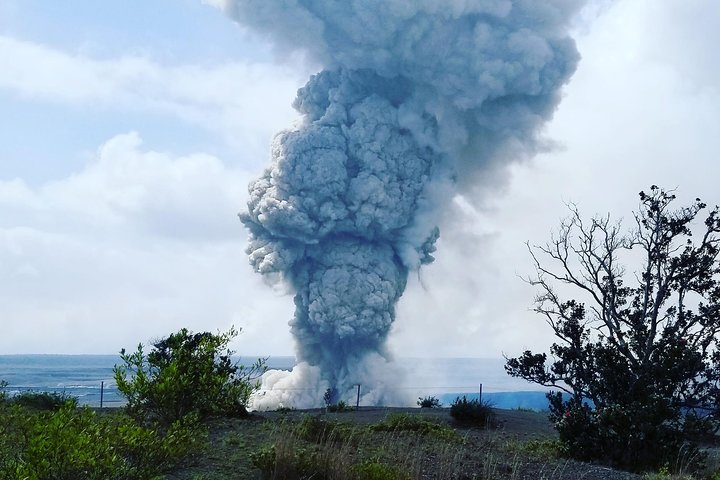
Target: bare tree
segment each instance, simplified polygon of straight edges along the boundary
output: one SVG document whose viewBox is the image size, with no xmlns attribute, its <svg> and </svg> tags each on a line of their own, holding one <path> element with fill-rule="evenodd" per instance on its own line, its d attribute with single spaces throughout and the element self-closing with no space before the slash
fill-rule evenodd
<svg viewBox="0 0 720 480">
<path fill-rule="evenodd" d="M 717 429 L 719 422 L 718 400 L 720 377 L 720 354 L 717 347 L 717 335 L 720 330 L 720 264 L 718 260 L 720 223 L 717 206 L 710 211 L 702 227 L 697 242 L 693 242 L 693 222 L 706 205 L 698 199 L 691 205 L 674 210 L 670 207 L 676 196 L 653 185 L 649 193 L 640 192 L 640 210 L 634 214 L 634 228 L 624 234 L 621 224 L 604 215 L 584 222 L 575 205 L 570 205 L 570 214 L 547 245 L 528 247 L 535 264 L 536 275 L 527 280 L 539 289 L 534 309 L 546 319 L 557 340 L 550 348 L 551 360 L 543 353 L 524 352 L 520 357 L 507 359 L 506 369 L 509 374 L 565 392 L 565 399 L 558 392 L 550 394 L 551 416 L 564 439 L 583 452 L 578 457 L 602 455 L 617 463 L 655 462 L 637 455 L 665 454 L 664 444 L 676 448 L 692 433 Z M 597 436 L 586 446 L 571 429 L 582 428 L 594 430 Z M 563 299 L 559 293 L 560 287 L 580 292 L 585 302 Z M 630 274 L 624 262 L 625 258 L 639 262 L 639 268 Z M 644 442 L 643 452 L 627 452 L 628 445 L 640 446 Z"/>
</svg>

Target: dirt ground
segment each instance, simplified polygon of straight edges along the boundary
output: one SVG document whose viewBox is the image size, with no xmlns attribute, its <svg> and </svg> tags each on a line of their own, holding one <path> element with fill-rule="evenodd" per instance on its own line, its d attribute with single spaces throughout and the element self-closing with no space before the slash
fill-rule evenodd
<svg viewBox="0 0 720 480">
<path fill-rule="evenodd" d="M 379 407 L 361 407 L 357 410 L 337 413 L 327 412 L 323 409 L 300 410 L 287 412 L 256 412 L 252 415 L 270 420 L 275 420 L 281 418 L 298 418 L 304 415 L 321 415 L 329 420 L 335 420 L 345 422 L 351 422 L 357 425 L 378 423 L 391 413 L 407 413 L 450 425 L 454 425 L 452 418 L 449 413 L 449 408 L 433 408 Z M 556 434 L 545 413 L 521 410 L 508 410 L 494 409 L 496 426 L 486 432 L 500 433 L 517 439 L 542 437 L 555 438 Z"/>
<path fill-rule="evenodd" d="M 604 467 L 565 459 L 550 459 L 545 456 L 535 456 L 524 453 L 509 453 L 505 451 L 509 442 L 525 442 L 533 440 L 556 439 L 557 435 L 545 413 L 517 410 L 495 410 L 495 423 L 491 428 L 462 428 L 455 425 L 447 408 L 430 409 L 408 408 L 362 407 L 356 411 L 337 413 L 327 413 L 322 409 L 284 412 L 264 412 L 254 414 L 266 420 L 277 420 L 281 418 L 298 419 L 303 415 L 319 415 L 328 420 L 333 420 L 361 425 L 381 422 L 389 413 L 405 413 L 421 416 L 453 427 L 465 438 L 464 446 L 454 454 L 455 467 L 462 465 L 452 478 L 465 479 L 476 478 L 526 480 L 604 480 L 640 480 L 641 476 Z M 421 479 L 444 478 L 433 463 L 434 459 L 430 455 L 422 469 Z"/>
</svg>

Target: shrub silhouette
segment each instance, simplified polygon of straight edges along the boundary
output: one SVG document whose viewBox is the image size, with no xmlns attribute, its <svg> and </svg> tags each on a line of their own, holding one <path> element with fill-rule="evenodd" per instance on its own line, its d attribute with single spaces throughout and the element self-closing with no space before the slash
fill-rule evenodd
<svg viewBox="0 0 720 480">
<path fill-rule="evenodd" d="M 481 426 L 492 426 L 494 415 L 492 409 L 491 404 L 487 402 L 483 402 L 477 399 L 468 400 L 465 395 L 462 398 L 458 397 L 452 403 L 450 409 L 450 414 L 457 423 L 468 425 Z"/>
<path fill-rule="evenodd" d="M 536 276 L 528 281 L 540 289 L 534 310 L 544 316 L 558 341 L 550 347 L 551 356 L 525 351 L 520 357 L 507 359 L 506 370 L 511 375 L 558 389 L 549 395 L 551 418 L 569 455 L 586 460 L 593 459 L 634 470 L 657 469 L 670 459 L 690 458 L 697 453 L 691 442 L 720 428 L 720 411 L 717 404 L 720 382 L 720 354 L 716 337 L 720 329 L 720 263 L 718 257 L 720 222 L 718 207 L 710 211 L 701 228 L 695 228 L 699 241 L 692 242 L 692 222 L 706 205 L 699 200 L 673 211 L 671 205 L 676 196 L 653 186 L 649 193 L 640 192 L 641 209 L 634 214 L 635 228 L 626 234 L 606 216 L 584 221 L 575 207 L 548 244 L 529 248 L 536 267 Z M 574 299 L 564 300 L 559 294 L 556 285 L 576 290 L 589 304 Z M 625 260 L 642 261 L 635 273 L 627 274 Z"/>
<path fill-rule="evenodd" d="M 421 408 L 439 408 L 443 405 L 436 397 L 432 396 L 428 396 L 424 397 L 418 397 L 417 405 Z"/>
</svg>

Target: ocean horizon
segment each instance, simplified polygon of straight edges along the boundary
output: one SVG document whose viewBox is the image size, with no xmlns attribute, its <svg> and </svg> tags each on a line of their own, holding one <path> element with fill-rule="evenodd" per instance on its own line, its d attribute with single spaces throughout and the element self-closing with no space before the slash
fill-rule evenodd
<svg viewBox="0 0 720 480">
<path fill-rule="evenodd" d="M 405 373 L 396 388 L 407 398 L 435 396 L 447 407 L 456 397 L 481 398 L 497 407 L 506 409 L 521 408 L 537 410 L 548 409 L 545 394 L 548 389 L 508 376 L 503 369 L 504 359 L 458 357 L 460 358 L 400 357 L 393 362 Z M 113 376 L 113 366 L 121 362 L 119 355 L 79 354 L 12 354 L 0 356 L 0 380 L 7 382 L 6 392 L 11 396 L 30 391 L 39 392 L 54 392 L 76 397 L 81 405 L 100 406 L 102 396 L 102 405 L 110 407 L 123 405 L 124 400 L 117 390 Z M 269 356 L 266 363 L 269 369 L 280 370 L 291 370 L 295 364 L 294 356 Z M 241 356 L 236 358 L 243 365 L 251 365 L 258 357 Z M 348 403 L 354 404 L 354 399 L 347 399 Z M 385 405 L 390 406 L 408 406 L 404 405 Z"/>
</svg>

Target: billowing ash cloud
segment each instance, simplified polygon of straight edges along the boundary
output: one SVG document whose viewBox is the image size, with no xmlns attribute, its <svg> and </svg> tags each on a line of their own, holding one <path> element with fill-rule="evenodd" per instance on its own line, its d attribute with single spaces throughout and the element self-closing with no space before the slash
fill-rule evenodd
<svg viewBox="0 0 720 480">
<path fill-rule="evenodd" d="M 538 146 L 538 130 L 558 106 L 560 89 L 573 72 L 579 58 L 573 41 L 567 36 L 567 23 L 581 2 L 566 0 L 228 0 L 224 8 L 233 19 L 269 36 L 280 52 L 302 48 L 311 60 L 325 67 L 299 90 L 294 106 L 304 116 L 301 125 L 278 134 L 272 145 L 272 165 L 250 187 L 248 211 L 240 216 L 250 231 L 249 258 L 257 272 L 287 280 L 294 286 L 296 311 L 290 326 L 297 342 L 299 359 L 318 371 L 323 384 L 342 393 L 367 377 L 367 359 L 388 355 L 383 346 L 394 319 L 395 304 L 404 291 L 408 271 L 430 261 L 439 232 L 434 221 L 451 191 L 447 187 L 464 188 L 504 163 L 532 154 Z"/>
</svg>

